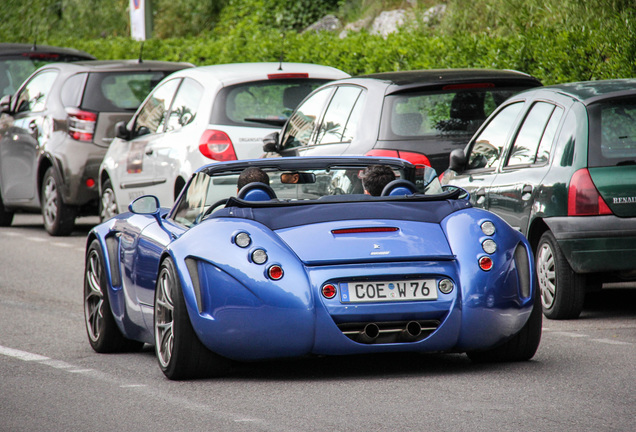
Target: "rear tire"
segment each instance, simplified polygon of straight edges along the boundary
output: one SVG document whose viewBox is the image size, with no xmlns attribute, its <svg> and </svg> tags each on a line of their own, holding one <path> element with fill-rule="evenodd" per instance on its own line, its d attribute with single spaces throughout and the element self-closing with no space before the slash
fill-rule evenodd
<svg viewBox="0 0 636 432">
<path fill-rule="evenodd" d="M 49 167 L 44 176 L 41 189 L 41 209 L 44 221 L 44 226 L 47 232 L 53 236 L 67 236 L 71 234 L 75 225 L 76 210 L 74 207 L 66 205 L 63 201 L 59 183 L 53 167 Z"/>
<path fill-rule="evenodd" d="M 178 380 L 221 375 L 227 372 L 229 365 L 228 360 L 208 350 L 197 337 L 190 321 L 178 275 L 174 263 L 168 258 L 162 262 L 157 280 L 155 296 L 154 322 L 155 350 L 160 368 L 166 377 L 172 380 Z"/>
<path fill-rule="evenodd" d="M 0 194 L 0 227 L 7 227 L 11 225 L 14 215 L 14 213 L 6 210 L 4 206 L 4 204 L 2 200 L 2 196 Z"/>
<path fill-rule="evenodd" d="M 467 354 L 470 359 L 474 362 L 513 362 L 530 360 L 535 354 L 540 343 L 542 328 L 542 309 L 540 305 L 539 292 L 536 293 L 533 308 L 527 322 L 517 334 L 503 344 L 489 350 L 469 352 Z"/>
<path fill-rule="evenodd" d="M 97 240 L 93 240 L 88 249 L 86 256 L 84 286 L 84 309 L 86 329 L 91 347 L 98 353 L 108 353 L 138 351 L 143 347 L 143 343 L 125 338 L 119 329 L 112 314 L 107 289 L 107 282 L 104 259 L 100 244 Z"/>
<path fill-rule="evenodd" d="M 540 238 L 536 251 L 536 260 L 537 274 L 541 295 L 541 301 L 544 315 L 550 319 L 573 319 L 579 316 L 583 308 L 586 286 L 586 277 L 573 271 L 557 242 L 555 237 L 550 231 L 546 231 Z"/>
<path fill-rule="evenodd" d="M 118 207 L 115 194 L 112 185 L 111 181 L 107 179 L 102 186 L 102 190 L 100 200 L 100 207 L 99 209 L 100 221 L 103 222 L 113 217 L 118 214 Z"/>
</svg>

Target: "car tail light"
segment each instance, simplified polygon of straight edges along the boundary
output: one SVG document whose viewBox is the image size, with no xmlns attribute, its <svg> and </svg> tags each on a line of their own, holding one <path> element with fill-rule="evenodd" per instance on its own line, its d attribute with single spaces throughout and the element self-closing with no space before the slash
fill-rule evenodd
<svg viewBox="0 0 636 432">
<path fill-rule="evenodd" d="M 568 216 L 599 215 L 606 215 L 613 213 L 600 195 L 594 184 L 587 168 L 583 168 L 575 172 L 571 178 L 568 193 Z"/>
<path fill-rule="evenodd" d="M 202 135 L 200 140 L 199 147 L 200 152 L 207 158 L 219 161 L 223 161 L 238 160 L 231 139 L 225 132 L 216 130 L 206 130 Z"/>
<path fill-rule="evenodd" d="M 328 299 L 332 299 L 336 295 L 337 291 L 335 286 L 332 284 L 328 283 L 328 284 L 323 285 L 321 290 L 324 297 Z"/>
<path fill-rule="evenodd" d="M 310 74 L 306 73 L 274 73 L 272 74 L 268 74 L 268 79 L 297 79 L 308 78 Z"/>
<path fill-rule="evenodd" d="M 273 280 L 279 280 L 283 277 L 284 273 L 282 267 L 279 265 L 273 265 L 268 268 L 268 277 Z"/>
<path fill-rule="evenodd" d="M 74 140 L 89 142 L 93 140 L 96 122 L 97 122 L 97 114 L 92 112 L 82 110 L 75 108 L 66 108 L 68 127 L 68 133 Z"/>
<path fill-rule="evenodd" d="M 404 151 L 383 149 L 373 149 L 366 153 L 366 156 L 383 157 L 394 157 L 403 159 L 415 165 L 422 165 L 431 166 L 429 159 L 425 155 L 420 153 Z"/>
<path fill-rule="evenodd" d="M 492 83 L 470 83 L 456 84 L 452 84 L 446 85 L 441 88 L 444 90 L 462 90 L 466 89 L 487 88 L 494 88 L 496 84 Z"/>
<path fill-rule="evenodd" d="M 491 270 L 493 266 L 493 262 L 491 258 L 486 256 L 484 256 L 479 259 L 479 266 L 482 270 L 487 271 Z"/>
<path fill-rule="evenodd" d="M 360 227 L 358 228 L 353 228 L 335 229 L 331 231 L 333 235 L 346 234 L 368 233 L 385 232 L 395 232 L 399 230 L 397 227 Z"/>
</svg>

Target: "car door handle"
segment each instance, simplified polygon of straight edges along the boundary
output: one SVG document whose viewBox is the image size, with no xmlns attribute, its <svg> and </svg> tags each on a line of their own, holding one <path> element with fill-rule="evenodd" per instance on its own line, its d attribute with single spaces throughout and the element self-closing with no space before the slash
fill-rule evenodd
<svg viewBox="0 0 636 432">
<path fill-rule="evenodd" d="M 154 151 L 152 150 L 154 149 L 148 149 L 145 151 L 145 155 L 150 156 L 152 155 Z"/>
<path fill-rule="evenodd" d="M 522 189 L 522 197 L 521 195 L 522 200 L 527 201 L 531 199 L 532 195 L 533 189 L 532 185 L 525 185 Z"/>
</svg>

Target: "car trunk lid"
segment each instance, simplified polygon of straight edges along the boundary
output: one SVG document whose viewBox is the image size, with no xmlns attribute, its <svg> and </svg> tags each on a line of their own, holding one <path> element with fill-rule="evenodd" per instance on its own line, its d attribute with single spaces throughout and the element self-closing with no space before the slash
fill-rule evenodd
<svg viewBox="0 0 636 432">
<path fill-rule="evenodd" d="M 600 167 L 589 168 L 590 175 L 592 180 L 605 202 L 616 216 L 623 217 L 632 217 L 636 216 L 636 192 L 633 187 L 636 183 L 636 165 L 626 165 L 622 166 Z"/>
</svg>

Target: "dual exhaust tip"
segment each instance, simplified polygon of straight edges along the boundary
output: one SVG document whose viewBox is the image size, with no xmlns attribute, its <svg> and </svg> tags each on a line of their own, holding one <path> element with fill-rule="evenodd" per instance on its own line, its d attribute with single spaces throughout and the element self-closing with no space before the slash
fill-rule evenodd
<svg viewBox="0 0 636 432">
<path fill-rule="evenodd" d="M 370 323 L 366 324 L 362 331 L 360 331 L 356 339 L 357 342 L 368 344 L 372 343 L 379 337 L 381 333 L 398 333 L 399 340 L 403 342 L 411 342 L 416 340 L 422 335 L 422 327 L 420 323 L 416 321 L 409 321 L 403 328 L 381 329 L 376 323 Z"/>
</svg>

